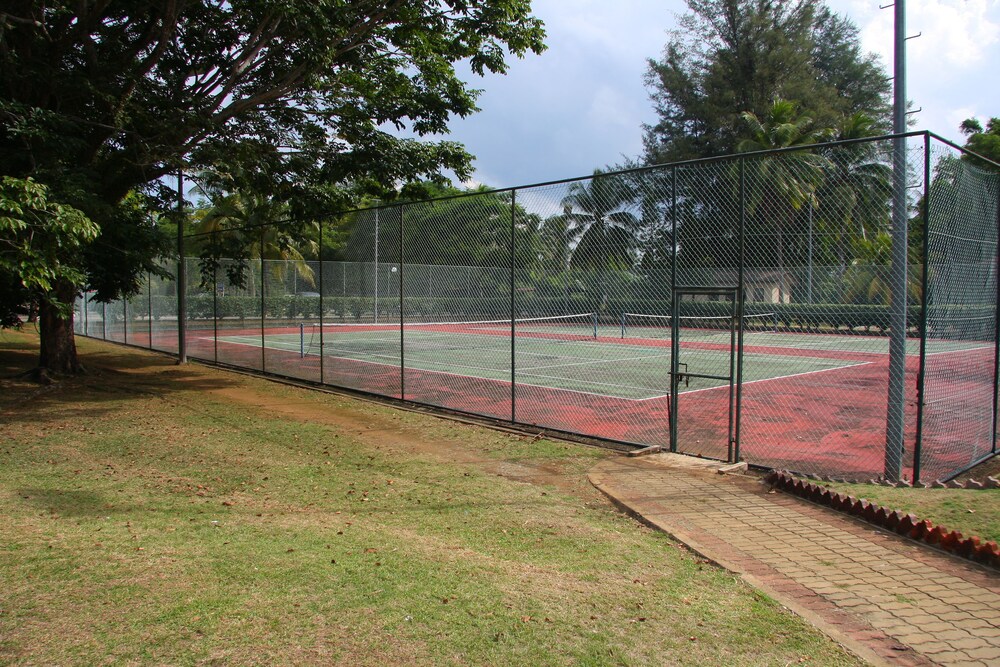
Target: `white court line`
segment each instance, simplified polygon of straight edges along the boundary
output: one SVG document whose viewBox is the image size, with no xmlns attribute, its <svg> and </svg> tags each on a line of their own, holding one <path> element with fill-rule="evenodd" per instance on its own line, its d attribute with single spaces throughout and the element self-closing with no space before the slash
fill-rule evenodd
<svg viewBox="0 0 1000 667">
<path fill-rule="evenodd" d="M 561 368 L 580 365 L 612 363 L 634 361 L 640 361 L 649 359 L 666 358 L 670 358 L 671 354 L 652 354 L 647 356 L 628 357 L 609 359 L 596 359 L 560 364 L 554 364 L 539 366 L 534 366 L 526 369 L 527 371 L 542 370 L 554 368 Z M 566 357 L 569 358 L 577 358 L 575 357 Z"/>
<path fill-rule="evenodd" d="M 744 387 L 748 385 L 771 381 L 788 379 L 802 376 L 822 373 L 873 364 L 877 362 L 861 362 L 859 363 L 816 370 L 808 371 L 781 376 L 771 377 L 748 381 L 741 383 Z M 728 384 L 719 386 L 679 392 L 685 394 L 690 394 L 715 390 L 728 387 Z M 649 399 L 635 399 L 639 401 L 651 400 Z"/>
<path fill-rule="evenodd" d="M 516 385 L 554 391 L 565 392 L 589 396 L 636 402 L 650 399 L 637 399 L 619 396 L 551 386 L 519 381 Z M 471 376 L 453 372 L 421 368 L 407 367 L 407 370 L 458 377 L 467 380 L 484 380 L 509 385 L 511 384 L 509 379 L 501 379 L 476 376 Z M 336 359 L 341 359 L 358 363 L 389 367 L 399 371 L 399 366 L 386 364 L 382 362 L 340 357 L 332 357 Z M 628 388 L 635 388 L 633 387 L 622 386 Z"/>
<path fill-rule="evenodd" d="M 556 391 L 561 391 L 590 396 L 608 397 L 633 402 L 642 402 L 666 398 L 670 394 L 663 394 L 642 398 L 632 398 L 585 391 L 523 382 L 519 382 L 520 385 Z M 743 382 L 743 386 L 776 380 L 780 380 L 862 366 L 877 363 L 872 361 L 810 371 Z M 435 373 L 464 378 L 486 380 L 510 384 L 510 380 L 475 376 L 453 372 L 423 368 L 418 369 L 410 367 L 410 370 L 419 370 L 424 372 Z M 581 380 L 573 380 L 578 382 L 601 387 L 646 390 L 647 388 L 605 383 L 598 383 Z M 347 357 L 334 357 L 356 362 L 388 367 L 400 370 L 400 365 Z M 685 394 L 690 394 L 727 388 L 728 384 L 681 392 Z M 568 380 L 566 378 L 522 372 L 517 374 L 532 377 L 559 380 Z M 232 341 L 232 343 L 260 348 L 259 340 L 255 344 Z M 474 370 L 495 372 L 501 369 L 491 369 L 462 366 Z M 399 360 L 399 358 L 387 355 L 370 355 L 381 358 Z M 231 338 L 251 338 L 249 337 L 227 337 Z M 203 338 L 203 340 L 212 340 L 212 338 Z M 990 349 L 985 347 L 975 349 Z"/>
<path fill-rule="evenodd" d="M 541 345 L 546 344 L 594 346 L 594 342 L 583 340 L 564 340 L 518 336 L 517 355 L 544 357 L 557 357 L 571 359 L 602 361 L 576 355 L 562 354 L 554 354 L 543 352 L 522 351 L 519 347 L 531 344 Z M 447 334 L 440 336 L 428 336 L 427 334 L 410 339 L 408 343 L 419 346 L 422 341 L 432 341 L 442 338 L 446 338 L 462 334 Z M 509 343 L 492 346 L 467 346 L 460 349 L 500 351 L 506 351 L 510 348 Z M 324 340 L 322 349 L 347 349 L 342 347 L 330 347 L 333 341 Z M 601 345 L 600 349 L 606 349 L 607 343 L 598 341 L 595 345 Z M 625 344 L 629 347 L 640 348 L 648 347 Z M 319 347 L 309 344 L 306 350 Z M 489 336 L 504 341 L 501 336 Z M 483 336 L 477 336 L 476 340 L 484 340 Z M 533 343 L 528 341 L 538 341 Z"/>
</svg>

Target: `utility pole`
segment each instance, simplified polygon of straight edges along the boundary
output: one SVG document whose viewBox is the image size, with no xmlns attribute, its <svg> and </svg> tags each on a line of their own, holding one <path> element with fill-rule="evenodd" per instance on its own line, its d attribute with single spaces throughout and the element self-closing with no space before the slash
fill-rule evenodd
<svg viewBox="0 0 1000 667">
<path fill-rule="evenodd" d="M 892 244 L 889 368 L 884 476 L 891 481 L 898 481 L 901 477 L 904 448 L 906 335 L 907 325 L 907 205 L 906 182 L 907 162 L 905 138 L 895 138 L 893 150 Z M 894 91 L 893 132 L 898 135 L 906 132 L 906 63 L 905 0 L 894 0 Z"/>
</svg>

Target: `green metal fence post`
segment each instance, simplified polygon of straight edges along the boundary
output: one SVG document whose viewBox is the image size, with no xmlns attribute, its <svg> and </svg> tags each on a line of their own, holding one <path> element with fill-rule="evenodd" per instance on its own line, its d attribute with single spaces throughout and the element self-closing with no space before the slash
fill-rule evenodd
<svg viewBox="0 0 1000 667">
<path fill-rule="evenodd" d="M 923 422 L 924 416 L 927 331 L 929 297 L 928 293 L 929 283 L 930 181 L 930 135 L 924 133 L 924 193 L 922 209 L 923 223 L 922 263 L 923 267 L 921 294 L 920 341 L 917 383 L 917 404 L 916 425 L 913 460 L 913 478 L 912 482 L 914 486 L 919 484 L 922 462 Z"/>
</svg>

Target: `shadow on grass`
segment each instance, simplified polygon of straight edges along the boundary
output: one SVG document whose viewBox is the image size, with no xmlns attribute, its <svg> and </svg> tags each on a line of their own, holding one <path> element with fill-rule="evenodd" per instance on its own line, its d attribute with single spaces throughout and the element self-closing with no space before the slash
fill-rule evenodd
<svg viewBox="0 0 1000 667">
<path fill-rule="evenodd" d="M 0 413 L 8 423 L 40 423 L 71 419 L 85 410 L 89 416 L 113 416 L 116 404 L 135 398 L 166 397 L 175 392 L 203 392 L 233 386 L 234 381 L 221 374 L 206 374 L 195 368 L 177 365 L 175 360 L 166 356 L 131 348 L 121 348 L 85 340 L 77 342 L 80 360 L 86 371 L 82 374 L 62 377 L 52 385 L 42 385 L 28 380 L 25 374 L 38 366 L 38 335 L 31 331 L 0 333 Z"/>
<path fill-rule="evenodd" d="M 32 504 L 39 508 L 65 516 L 96 516 L 108 513 L 107 504 L 107 499 L 96 493 L 88 491 L 34 488 L 26 488 L 15 491 L 20 499 Z"/>
</svg>

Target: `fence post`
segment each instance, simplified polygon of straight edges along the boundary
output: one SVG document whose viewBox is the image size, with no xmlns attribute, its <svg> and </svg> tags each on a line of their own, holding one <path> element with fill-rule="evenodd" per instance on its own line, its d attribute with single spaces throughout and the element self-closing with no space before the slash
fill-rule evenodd
<svg viewBox="0 0 1000 667">
<path fill-rule="evenodd" d="M 177 235 L 178 266 L 176 287 L 177 291 L 177 306 L 178 364 L 183 364 L 187 362 L 186 338 L 186 269 L 184 239 L 184 204 L 183 181 L 183 170 L 179 168 L 177 176 L 177 214 L 178 220 Z"/>
<path fill-rule="evenodd" d="M 399 245 L 398 261 L 399 265 L 398 292 L 399 290 L 399 317 L 400 339 L 400 399 L 405 401 L 405 357 L 404 296 L 403 292 L 404 288 L 404 283 L 403 274 L 405 269 L 404 244 L 404 213 L 405 205 L 399 205 L 399 227 L 398 231 Z"/>
<path fill-rule="evenodd" d="M 995 271 L 995 279 L 997 294 L 994 309 L 995 328 L 994 333 L 994 366 L 993 383 L 994 393 L 992 409 L 993 413 L 992 430 L 992 453 L 997 454 L 997 440 L 998 420 L 997 407 L 1000 400 L 1000 174 L 996 179 L 996 224 Z"/>
<path fill-rule="evenodd" d="M 319 220 L 318 240 L 319 282 L 319 313 L 318 317 L 319 321 L 319 378 L 320 384 L 324 384 L 324 335 L 325 287 L 324 276 L 323 241 L 323 236 L 324 220 Z"/>
<path fill-rule="evenodd" d="M 151 274 L 147 271 L 147 325 L 148 331 L 149 349 L 153 349 L 153 328 L 152 305 L 151 282 Z"/>
<path fill-rule="evenodd" d="M 671 189 L 672 245 L 670 255 L 670 284 L 671 316 L 671 338 L 670 401 L 668 407 L 669 446 L 671 452 L 676 452 L 678 448 L 677 437 L 677 423 L 678 411 L 677 406 L 676 375 L 679 371 L 677 351 L 679 346 L 678 318 L 680 311 L 679 305 L 676 301 L 676 291 L 677 283 L 676 266 L 679 247 L 679 217 L 677 209 L 677 167 L 672 167 L 671 172 Z"/>
<path fill-rule="evenodd" d="M 215 363 L 218 363 L 218 348 L 219 326 L 218 289 L 218 271 L 219 257 L 213 257 L 212 293 L 213 295 L 213 358 Z M 213 239 L 213 247 L 218 249 L 218 244 Z M 217 232 L 213 232 L 213 236 L 217 234 Z M 216 250 L 212 254 L 218 254 Z"/>
<path fill-rule="evenodd" d="M 260 327 L 261 345 L 261 368 L 262 372 L 266 372 L 265 320 L 266 312 L 266 297 L 265 293 L 266 285 L 265 275 L 264 244 L 265 228 L 262 224 L 260 228 L 259 241 L 260 270 L 261 300 Z"/>
<path fill-rule="evenodd" d="M 739 192 L 738 255 L 737 296 L 736 313 L 738 320 L 736 359 L 736 380 L 735 405 L 732 409 L 735 413 L 735 424 L 731 446 L 732 454 L 732 462 L 739 462 L 741 454 L 742 398 L 742 382 L 744 359 L 743 351 L 744 347 L 745 273 L 746 256 L 746 187 L 745 158 L 739 158 Z M 784 277 L 779 275 L 779 279 L 783 282 Z M 779 301 L 784 296 L 779 295 Z"/>
<path fill-rule="evenodd" d="M 511 365 L 511 421 L 516 422 L 516 326 L 515 317 L 516 313 L 515 294 L 515 227 L 516 205 L 516 190 L 511 190 L 511 199 L 510 238 L 510 266 L 509 277 L 510 297 Z"/>
<path fill-rule="evenodd" d="M 913 460 L 913 477 L 912 482 L 915 487 L 919 483 L 922 464 L 922 447 L 925 392 L 927 328 L 929 299 L 928 290 L 929 282 L 930 184 L 930 134 L 924 133 L 924 193 L 922 209 L 923 224 L 922 263 L 922 270 L 920 333 L 920 343 L 917 382 L 917 406 L 916 425 Z"/>
</svg>

